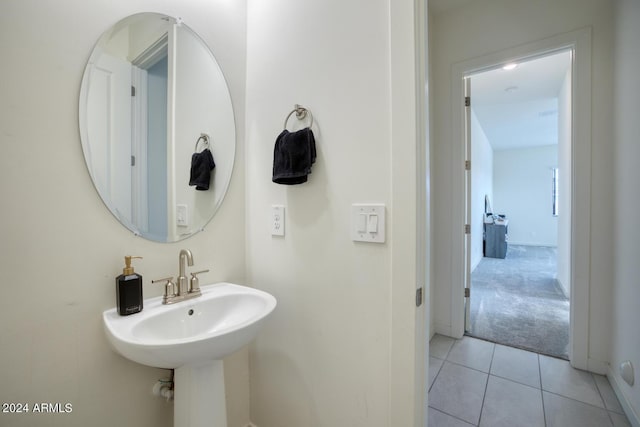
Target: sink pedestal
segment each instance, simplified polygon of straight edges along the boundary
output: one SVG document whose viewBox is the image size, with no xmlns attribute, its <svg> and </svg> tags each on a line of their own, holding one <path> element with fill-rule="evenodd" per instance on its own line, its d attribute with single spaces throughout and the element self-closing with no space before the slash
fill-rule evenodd
<svg viewBox="0 0 640 427">
<path fill-rule="evenodd" d="M 223 360 L 213 360 L 197 364 L 189 364 L 176 369 L 174 375 L 174 427 L 227 427 L 225 389 L 224 383 Z"/>
</svg>

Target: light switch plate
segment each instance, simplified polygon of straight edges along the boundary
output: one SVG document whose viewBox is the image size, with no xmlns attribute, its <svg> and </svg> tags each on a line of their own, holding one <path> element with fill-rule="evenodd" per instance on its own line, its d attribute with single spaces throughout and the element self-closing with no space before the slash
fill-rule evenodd
<svg viewBox="0 0 640 427">
<path fill-rule="evenodd" d="M 188 209 L 187 205 L 183 204 L 178 204 L 176 207 L 176 225 L 179 226 L 188 226 Z"/>
<path fill-rule="evenodd" d="M 285 236 L 285 207 L 281 205 L 271 205 L 271 232 L 272 236 Z"/>
<path fill-rule="evenodd" d="M 353 204 L 351 208 L 351 236 L 353 241 L 377 243 L 385 243 L 385 204 Z M 371 231 L 372 229 L 378 231 Z"/>
</svg>

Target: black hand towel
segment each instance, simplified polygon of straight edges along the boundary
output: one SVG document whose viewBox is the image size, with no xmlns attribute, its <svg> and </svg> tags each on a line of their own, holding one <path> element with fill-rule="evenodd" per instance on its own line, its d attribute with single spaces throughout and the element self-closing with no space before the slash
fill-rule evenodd
<svg viewBox="0 0 640 427">
<path fill-rule="evenodd" d="M 205 149 L 201 152 L 192 154 L 189 186 L 196 186 L 196 190 L 204 191 L 209 189 L 210 183 L 211 172 L 215 167 L 215 163 L 211 152 L 209 149 Z"/>
<path fill-rule="evenodd" d="M 311 128 L 307 128 L 294 132 L 290 132 L 285 129 L 276 139 L 274 150 L 273 168 L 272 181 L 279 184 L 291 185 L 303 183 L 307 181 L 308 176 L 311 172 L 311 167 L 316 158 L 316 149 L 314 136 Z"/>
</svg>

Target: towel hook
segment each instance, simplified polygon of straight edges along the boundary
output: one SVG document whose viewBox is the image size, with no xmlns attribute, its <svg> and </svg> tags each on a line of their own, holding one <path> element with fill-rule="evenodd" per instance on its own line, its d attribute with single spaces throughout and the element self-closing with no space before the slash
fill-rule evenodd
<svg viewBox="0 0 640 427">
<path fill-rule="evenodd" d="M 204 144 L 205 148 L 209 148 L 210 146 L 209 136 L 207 134 L 203 133 L 202 132 L 200 136 L 197 140 L 195 144 L 194 151 L 197 152 L 198 150 L 198 145 L 201 140 L 204 140 Z"/>
<path fill-rule="evenodd" d="M 302 106 L 296 103 L 294 108 L 287 116 L 284 123 L 284 129 L 286 129 L 287 125 L 287 123 L 292 114 L 295 113 L 298 120 L 302 120 L 309 116 L 310 120 L 309 128 L 313 127 L 313 118 L 312 114 L 309 110 Z"/>
</svg>

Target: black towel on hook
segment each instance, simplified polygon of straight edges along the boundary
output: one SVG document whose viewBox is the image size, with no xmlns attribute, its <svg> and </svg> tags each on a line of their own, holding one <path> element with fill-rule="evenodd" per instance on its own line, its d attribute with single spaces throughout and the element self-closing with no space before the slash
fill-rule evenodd
<svg viewBox="0 0 640 427">
<path fill-rule="evenodd" d="M 211 151 L 207 148 L 199 153 L 195 153 L 192 155 L 189 186 L 196 186 L 196 190 L 205 191 L 209 189 L 211 176 L 211 172 L 215 167 L 215 163 Z"/>
<path fill-rule="evenodd" d="M 278 136 L 275 143 L 274 151 L 272 181 L 279 184 L 290 185 L 298 184 L 306 182 L 311 171 L 311 167 L 316 159 L 316 149 L 314 136 L 311 128 L 305 128 L 294 132 L 290 132 L 285 129 Z"/>
</svg>

